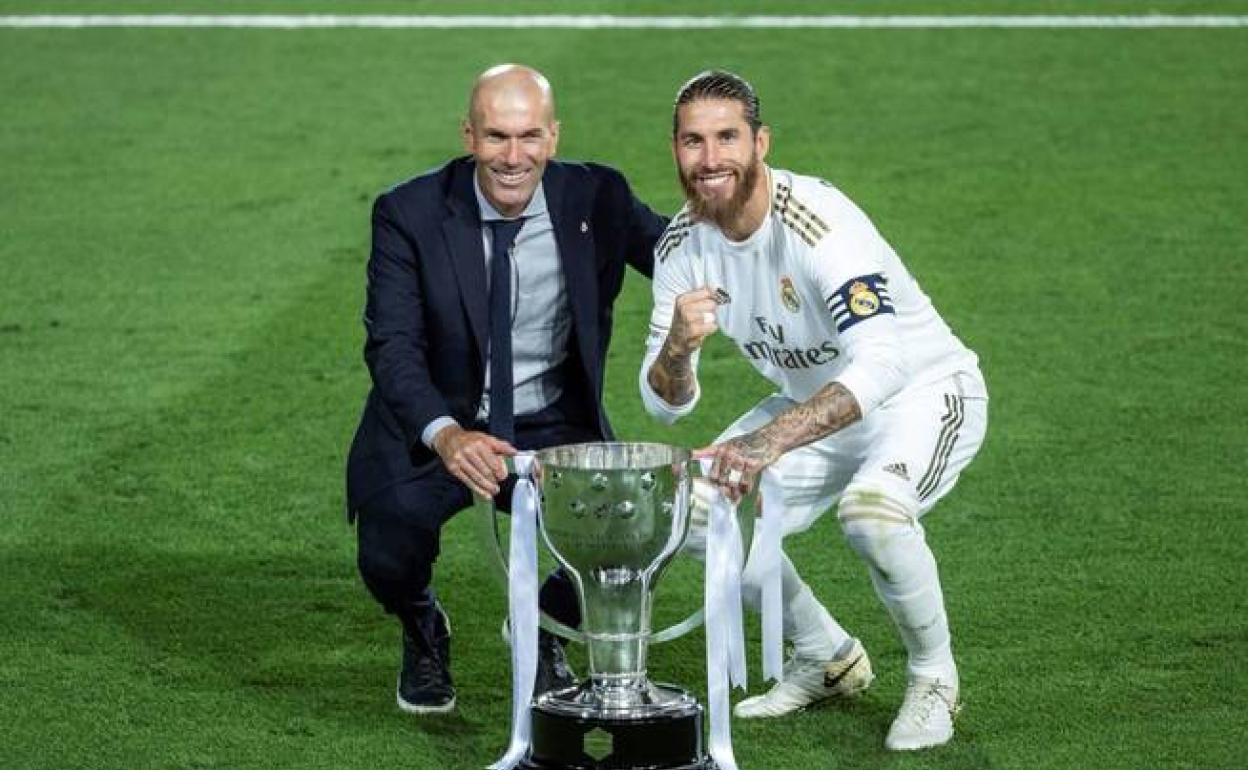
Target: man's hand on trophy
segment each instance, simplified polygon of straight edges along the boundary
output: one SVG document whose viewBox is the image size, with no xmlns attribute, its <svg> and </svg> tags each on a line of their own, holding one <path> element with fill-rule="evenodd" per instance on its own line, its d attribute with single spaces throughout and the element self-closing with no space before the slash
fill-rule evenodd
<svg viewBox="0 0 1248 770">
<path fill-rule="evenodd" d="M 782 454 L 758 431 L 739 436 L 722 443 L 695 450 L 694 458 L 714 458 L 708 478 L 726 495 L 735 502 L 751 492 L 756 486 L 760 472 Z"/>
<path fill-rule="evenodd" d="M 508 477 L 503 457 L 516 455 L 517 451 L 511 444 L 486 433 L 466 430 L 457 425 L 449 425 L 436 433 L 431 442 L 449 472 L 471 489 L 476 495 L 486 498 L 492 498 L 501 490 L 500 483 Z"/>
</svg>

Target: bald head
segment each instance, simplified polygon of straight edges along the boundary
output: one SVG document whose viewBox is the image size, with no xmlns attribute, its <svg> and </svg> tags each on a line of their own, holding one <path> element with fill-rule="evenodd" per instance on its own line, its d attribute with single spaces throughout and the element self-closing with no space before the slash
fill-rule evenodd
<svg viewBox="0 0 1248 770">
<path fill-rule="evenodd" d="M 535 110 L 547 125 L 554 121 L 554 105 L 553 92 L 548 80 L 538 71 L 525 65 L 513 64 L 501 64 L 489 68 L 478 76 L 471 91 L 468 108 L 468 120 L 478 126 L 487 111 L 518 109 Z"/>
<path fill-rule="evenodd" d="M 524 211 L 540 183 L 548 161 L 556 151 L 559 125 L 554 116 L 554 102 L 550 84 L 542 74 L 524 65 L 504 64 L 487 69 L 476 80 L 470 96 L 468 114 L 461 128 L 465 150 L 475 157 L 478 186 L 488 201 L 506 217 L 518 216 Z"/>
</svg>

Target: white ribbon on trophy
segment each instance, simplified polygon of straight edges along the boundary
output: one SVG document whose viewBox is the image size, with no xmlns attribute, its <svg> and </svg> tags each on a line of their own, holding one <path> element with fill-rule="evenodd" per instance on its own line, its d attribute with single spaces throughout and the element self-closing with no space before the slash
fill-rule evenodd
<svg viewBox="0 0 1248 770">
<path fill-rule="evenodd" d="M 762 666 L 764 680 L 782 681 L 783 673 L 783 630 L 781 574 L 782 498 L 774 471 L 769 468 L 764 470 L 760 477 L 760 501 L 762 511 L 750 557 L 758 563 L 751 567 L 759 576 L 761 587 Z"/>
<path fill-rule="evenodd" d="M 509 549 L 508 593 L 512 673 L 512 731 L 510 744 L 504 756 L 490 766 L 490 770 L 513 770 L 524 757 L 530 745 L 531 719 L 529 707 L 533 694 L 536 673 L 539 608 L 537 570 L 537 526 L 540 498 L 532 477 L 534 458 L 533 453 L 520 453 L 513 458 L 518 479 L 513 492 Z"/>
<path fill-rule="evenodd" d="M 746 688 L 746 679 L 741 592 L 741 575 L 744 558 L 742 539 L 737 518 L 736 505 L 717 491 L 712 498 L 709 516 L 705 561 L 705 614 L 707 653 L 708 705 L 710 728 L 708 751 L 720 770 L 737 770 L 731 739 L 729 700 L 729 685 Z M 703 459 L 703 475 L 709 474 L 710 459 Z"/>
</svg>

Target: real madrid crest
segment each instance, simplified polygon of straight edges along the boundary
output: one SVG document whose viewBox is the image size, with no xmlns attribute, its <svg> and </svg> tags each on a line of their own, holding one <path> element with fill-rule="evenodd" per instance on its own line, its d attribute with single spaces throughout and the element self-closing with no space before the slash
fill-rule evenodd
<svg viewBox="0 0 1248 770">
<path fill-rule="evenodd" d="M 880 307 L 880 300 L 877 294 L 865 283 L 861 281 L 857 281 L 848 288 L 849 299 L 847 304 L 851 313 L 860 316 L 869 316 L 877 312 Z"/>
<path fill-rule="evenodd" d="M 800 298 L 792 281 L 789 276 L 782 276 L 780 283 L 780 295 L 782 303 L 787 310 L 794 313 L 800 312 Z"/>
</svg>

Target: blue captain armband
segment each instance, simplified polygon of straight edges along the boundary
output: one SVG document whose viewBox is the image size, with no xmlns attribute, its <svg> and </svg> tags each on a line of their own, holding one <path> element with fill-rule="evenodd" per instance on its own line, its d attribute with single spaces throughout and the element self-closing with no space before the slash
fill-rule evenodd
<svg viewBox="0 0 1248 770">
<path fill-rule="evenodd" d="M 843 333 L 857 323 L 881 314 L 896 314 L 894 309 L 884 276 L 878 273 L 851 279 L 826 298 L 826 304 L 834 319 L 838 333 Z"/>
</svg>

